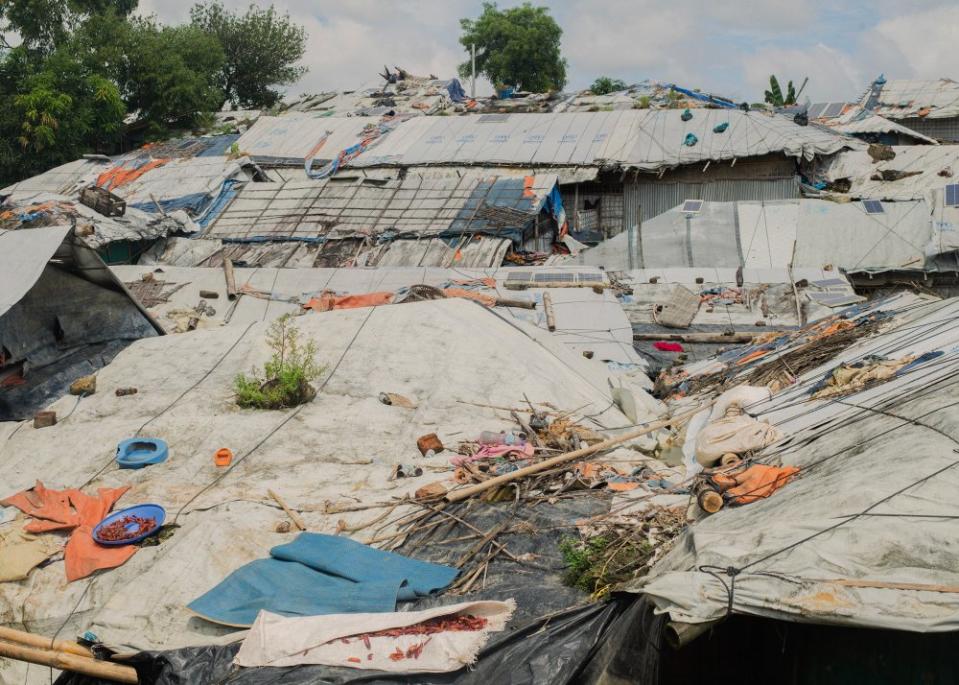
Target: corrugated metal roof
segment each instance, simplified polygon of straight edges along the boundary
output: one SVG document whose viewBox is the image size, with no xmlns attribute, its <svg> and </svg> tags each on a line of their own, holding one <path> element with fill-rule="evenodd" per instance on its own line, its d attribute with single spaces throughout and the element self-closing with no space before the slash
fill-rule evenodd
<svg viewBox="0 0 959 685">
<path fill-rule="evenodd" d="M 807 159 L 836 152 L 847 147 L 862 147 L 862 143 L 819 126 L 798 126 L 786 117 L 736 110 L 703 110 L 696 110 L 690 121 L 683 121 L 679 110 L 639 110 L 581 113 L 497 115 L 497 119 L 478 117 L 421 117 L 400 123 L 395 130 L 349 164 L 355 167 L 391 165 L 408 166 L 436 164 L 463 165 L 576 166 L 584 165 L 624 167 L 652 171 L 681 165 L 777 153 Z M 722 133 L 712 130 L 724 122 L 729 125 Z M 697 140 L 693 146 L 684 144 L 690 134 Z"/>
<path fill-rule="evenodd" d="M 10 185 L 0 191 L 0 196 L 12 195 L 16 197 L 22 195 L 30 195 L 42 192 L 65 195 L 71 195 L 79 192 L 82 188 L 92 184 L 97 175 L 108 168 L 111 163 L 107 158 L 102 159 L 79 159 L 53 168 L 41 174 Z"/>
<path fill-rule="evenodd" d="M 307 239 L 321 237 L 422 237 L 471 233 L 497 234 L 524 228 L 541 209 L 545 198 L 557 184 L 557 176 L 549 174 L 526 177 L 502 177 L 471 174 L 460 177 L 426 177 L 410 174 L 401 179 L 378 181 L 370 179 L 351 179 L 345 174 L 331 179 L 247 184 L 211 226 L 206 235 L 210 237 L 231 238 Z"/>
<path fill-rule="evenodd" d="M 878 85 L 878 99 L 873 103 L 869 103 L 874 93 L 868 91 L 863 100 L 862 105 L 873 104 L 872 109 L 883 116 L 893 119 L 900 119 L 909 117 L 940 118 L 947 118 L 959 116 L 959 83 L 950 79 L 934 80 L 889 80 L 882 84 L 874 84 L 874 90 Z"/>
</svg>

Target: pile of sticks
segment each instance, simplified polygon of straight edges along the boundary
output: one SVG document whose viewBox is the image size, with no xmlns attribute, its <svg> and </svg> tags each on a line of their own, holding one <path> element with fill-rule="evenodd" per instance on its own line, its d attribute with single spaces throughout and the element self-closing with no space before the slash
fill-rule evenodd
<svg viewBox="0 0 959 685">
<path fill-rule="evenodd" d="M 54 640 L 38 635 L 0 626 L 0 657 L 31 663 L 121 683 L 137 684 L 138 680 L 135 668 L 96 659 L 90 649 L 75 642 L 63 640 Z"/>
</svg>

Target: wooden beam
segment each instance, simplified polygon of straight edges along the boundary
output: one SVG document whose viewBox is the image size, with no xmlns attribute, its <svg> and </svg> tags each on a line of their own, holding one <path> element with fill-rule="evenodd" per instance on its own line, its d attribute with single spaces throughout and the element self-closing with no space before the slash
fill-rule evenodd
<svg viewBox="0 0 959 685">
<path fill-rule="evenodd" d="M 681 423 L 700 411 L 703 407 L 697 407 L 695 410 L 677 417 L 660 420 L 645 427 L 628 432 L 593 445 L 556 456 L 506 474 L 501 475 L 479 484 L 454 490 L 446 494 L 445 499 L 450 502 L 457 502 L 471 497 L 491 488 L 514 481 L 564 463 L 585 457 L 668 426 Z"/>
<path fill-rule="evenodd" d="M 93 653 L 87 648 L 73 641 L 55 640 L 38 634 L 21 631 L 6 627 L 0 627 L 0 640 L 21 644 L 27 646 L 69 653 L 93 659 Z"/>
<path fill-rule="evenodd" d="M 226 284 L 228 300 L 237 300 L 237 291 L 234 272 L 234 268 L 232 260 L 228 258 L 224 258 L 223 263 L 223 267 Z"/>
<path fill-rule="evenodd" d="M 298 514 L 288 507 L 286 503 L 282 500 L 278 494 L 269 488 L 267 491 L 270 497 L 276 501 L 281 507 L 301 532 L 307 530 L 304 520 Z"/>
<path fill-rule="evenodd" d="M 680 334 L 670 333 L 633 333 L 633 341 L 670 341 L 692 343 L 737 344 L 749 343 L 761 333 L 736 332 L 730 335 L 715 333 L 684 333 Z"/>
<path fill-rule="evenodd" d="M 554 332 L 556 329 L 555 315 L 551 297 L 549 292 L 545 292 L 543 295 L 543 302 L 546 318 L 547 327 L 550 332 Z"/>
<path fill-rule="evenodd" d="M 138 681 L 136 670 L 132 667 L 58 651 L 41 649 L 0 641 L 0 657 L 17 660 L 50 667 L 65 671 L 69 671 L 116 682 L 136 685 Z"/>
</svg>

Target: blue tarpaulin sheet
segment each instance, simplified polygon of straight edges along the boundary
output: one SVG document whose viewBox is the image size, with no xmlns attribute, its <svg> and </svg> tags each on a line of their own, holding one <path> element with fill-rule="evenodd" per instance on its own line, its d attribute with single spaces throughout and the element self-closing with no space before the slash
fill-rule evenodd
<svg viewBox="0 0 959 685">
<path fill-rule="evenodd" d="M 396 601 L 405 601 L 427 596 L 445 589 L 455 578 L 458 572 L 455 568 L 419 561 L 366 546 L 347 538 L 303 532 L 293 542 L 272 548 L 270 558 L 253 561 L 232 573 L 218 585 L 188 605 L 193 612 L 213 622 L 238 627 L 251 626 L 260 610 L 291 616 L 349 613 L 375 613 L 396 611 Z"/>
</svg>

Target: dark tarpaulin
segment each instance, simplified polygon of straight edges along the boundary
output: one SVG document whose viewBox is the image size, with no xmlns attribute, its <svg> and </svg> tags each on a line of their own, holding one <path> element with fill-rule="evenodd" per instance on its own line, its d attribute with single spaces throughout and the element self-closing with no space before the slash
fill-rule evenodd
<svg viewBox="0 0 959 685">
<path fill-rule="evenodd" d="M 437 597 L 410 603 L 404 608 L 421 609 L 466 600 L 515 598 L 518 608 L 506 631 L 494 635 L 473 667 L 451 673 L 403 675 L 325 666 L 239 669 L 231 664 L 239 645 L 201 647 L 137 654 L 132 663 L 138 670 L 141 685 L 184 685 L 188 683 L 254 685 L 279 682 L 286 685 L 368 683 L 421 683 L 425 685 L 559 685 L 598 681 L 613 673 L 632 673 L 633 659 L 616 660 L 623 652 L 623 639 L 636 639 L 640 632 L 634 625 L 644 613 L 635 607 L 645 603 L 632 595 L 618 596 L 611 601 L 591 602 L 585 593 L 562 585 L 563 560 L 558 548 L 560 538 L 575 533 L 574 521 L 608 511 L 610 498 L 603 491 L 582 491 L 552 504 L 464 502 L 445 509 L 485 532 L 508 521 L 509 528 L 497 539 L 515 555 L 535 554 L 535 565 L 517 564 L 500 555 L 489 566 L 485 588 L 461 597 Z M 474 532 L 451 519 L 450 527 L 440 526 L 410 539 L 397 551 L 419 559 L 444 564 L 475 545 L 475 539 L 444 543 Z M 102 681 L 64 673 L 57 685 L 108 685 Z"/>
</svg>

